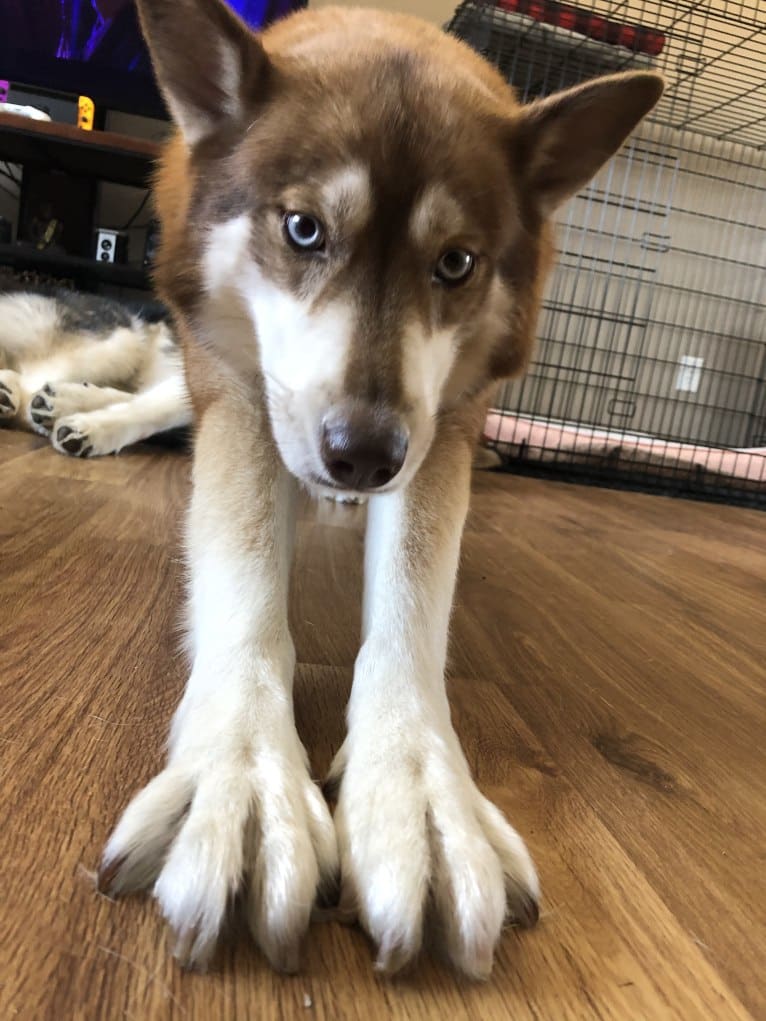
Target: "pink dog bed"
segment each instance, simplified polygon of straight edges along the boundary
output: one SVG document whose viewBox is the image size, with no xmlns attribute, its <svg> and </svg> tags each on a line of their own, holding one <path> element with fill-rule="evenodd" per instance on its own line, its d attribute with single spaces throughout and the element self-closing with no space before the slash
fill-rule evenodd
<svg viewBox="0 0 766 1021">
<path fill-rule="evenodd" d="M 624 468 L 652 465 L 661 470 L 697 469 L 709 474 L 743 480 L 751 484 L 766 484 L 766 447 L 738 449 L 713 447 L 666 441 L 657 438 L 620 431 L 562 424 L 541 423 L 535 420 L 493 411 L 488 415 L 484 429 L 485 439 L 503 455 L 513 457 L 521 455 L 541 462 L 566 461 L 572 463 L 598 460 Z"/>
</svg>

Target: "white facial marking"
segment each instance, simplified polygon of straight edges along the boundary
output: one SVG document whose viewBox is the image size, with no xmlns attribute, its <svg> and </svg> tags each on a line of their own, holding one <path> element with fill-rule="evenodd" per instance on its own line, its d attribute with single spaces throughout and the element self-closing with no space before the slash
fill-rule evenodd
<svg viewBox="0 0 766 1021">
<path fill-rule="evenodd" d="M 209 299 L 205 317 L 210 339 L 220 353 L 226 348 L 226 362 L 231 366 L 246 365 L 249 359 L 258 360 L 262 369 L 275 437 L 287 467 L 300 478 L 313 478 L 322 471 L 318 448 L 322 417 L 343 392 L 346 369 L 354 333 L 354 311 L 351 302 L 336 301 L 319 309 L 312 309 L 310 300 L 296 295 L 270 281 L 250 256 L 251 220 L 246 214 L 211 229 L 203 264 L 205 286 Z"/>
<path fill-rule="evenodd" d="M 250 316 L 261 352 L 261 363 L 268 377 L 293 393 L 321 387 L 341 388 L 353 332 L 353 314 L 351 304 L 337 301 L 319 310 L 311 310 L 309 300 L 301 298 L 279 287 L 264 276 L 247 252 L 251 234 L 250 217 L 244 215 L 212 228 L 204 262 L 204 276 L 208 292 L 214 300 L 233 288 L 241 298 Z"/>
<path fill-rule="evenodd" d="M 210 230 L 208 242 L 203 259 L 203 274 L 207 292 L 214 299 L 221 296 L 221 292 L 236 286 L 236 278 L 245 263 L 252 229 L 250 217 L 244 214 L 231 220 L 215 226 Z"/>
<path fill-rule="evenodd" d="M 198 327 L 201 332 L 200 340 L 207 342 L 234 376 L 251 373 L 257 367 L 258 350 L 250 315 L 242 291 L 243 272 L 251 265 L 249 250 L 252 226 L 249 216 L 243 215 L 211 228 L 202 263 L 204 288 L 208 297 L 202 308 L 202 319 Z"/>
<path fill-rule="evenodd" d="M 372 201 L 370 177 L 367 168 L 360 164 L 354 164 L 336 173 L 325 182 L 321 190 L 322 204 L 334 218 L 339 218 L 347 225 L 358 230 L 366 223 L 371 213 Z"/>
<path fill-rule="evenodd" d="M 418 325 L 412 325 L 406 330 L 403 344 L 404 356 L 404 375 L 405 391 L 411 399 L 423 401 L 425 411 L 429 417 L 435 414 L 439 406 L 442 389 L 453 365 L 456 353 L 456 332 L 455 328 L 439 330 L 428 336 Z"/>
<path fill-rule="evenodd" d="M 311 311 L 309 303 L 277 287 L 254 270 L 252 287 L 248 289 L 249 305 L 259 340 L 263 367 L 270 378 L 295 393 L 322 387 L 341 392 L 353 331 L 353 317 L 351 304 L 337 301 L 317 311 Z"/>
<path fill-rule="evenodd" d="M 442 242 L 446 236 L 459 233 L 463 226 L 463 218 L 460 205 L 450 194 L 445 187 L 437 183 L 426 188 L 413 208 L 410 218 L 410 235 L 419 246 Z"/>
</svg>

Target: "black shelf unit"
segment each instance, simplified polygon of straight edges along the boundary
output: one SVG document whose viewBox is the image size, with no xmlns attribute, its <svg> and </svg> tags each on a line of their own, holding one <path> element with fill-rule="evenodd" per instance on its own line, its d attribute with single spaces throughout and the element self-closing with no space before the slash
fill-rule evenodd
<svg viewBox="0 0 766 1021">
<path fill-rule="evenodd" d="M 106 131 L 86 131 L 72 125 L 38 121 L 0 112 L 0 161 L 21 165 L 24 170 L 54 170 L 76 177 L 142 188 L 148 187 L 160 146 L 155 142 Z M 27 270 L 70 280 L 82 288 L 107 285 L 144 290 L 151 289 L 149 274 L 143 266 L 100 262 L 84 255 L 38 249 L 30 244 L 7 244 L 0 244 L 0 265 L 23 271 Z"/>
<path fill-rule="evenodd" d="M 13 244 L 0 244 L 0 264 L 16 270 L 33 270 L 47 275 L 56 276 L 75 282 L 79 286 L 86 288 L 100 284 L 144 290 L 149 290 L 151 286 L 149 274 L 142 266 L 100 262 L 94 259 L 43 250 L 39 251 L 29 245 Z"/>
</svg>

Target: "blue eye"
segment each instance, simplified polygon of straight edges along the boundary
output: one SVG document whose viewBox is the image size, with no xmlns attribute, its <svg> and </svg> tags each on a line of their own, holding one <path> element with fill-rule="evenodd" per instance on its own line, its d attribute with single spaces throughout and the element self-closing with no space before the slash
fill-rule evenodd
<svg viewBox="0 0 766 1021">
<path fill-rule="evenodd" d="M 449 286 L 455 286 L 464 282 L 469 278 L 475 267 L 476 259 L 471 252 L 461 249 L 453 249 L 445 252 L 437 262 L 434 272 L 435 279 Z"/>
<path fill-rule="evenodd" d="M 287 212 L 284 217 L 284 229 L 287 240 L 295 249 L 308 252 L 320 250 L 324 246 L 325 236 L 325 229 L 321 222 L 315 217 L 309 214 L 298 212 Z"/>
</svg>

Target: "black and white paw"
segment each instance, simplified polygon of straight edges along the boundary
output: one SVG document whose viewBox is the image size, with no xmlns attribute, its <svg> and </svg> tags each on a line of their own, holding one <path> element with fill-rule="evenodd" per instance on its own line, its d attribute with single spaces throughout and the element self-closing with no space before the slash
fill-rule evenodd
<svg viewBox="0 0 766 1021">
<path fill-rule="evenodd" d="M 30 400 L 29 411 L 30 424 L 34 430 L 41 435 L 49 436 L 55 423 L 56 417 L 54 401 L 55 397 L 55 390 L 51 384 L 45 384 L 45 386 L 35 393 Z"/>
<path fill-rule="evenodd" d="M 21 390 L 16 373 L 9 370 L 2 370 L 0 374 L 0 420 L 13 418 L 17 415 L 22 399 Z"/>
<path fill-rule="evenodd" d="M 77 415 L 70 418 L 62 419 L 55 423 L 55 427 L 51 433 L 51 442 L 56 450 L 69 456 L 82 457 L 88 457 L 99 452 L 94 450 L 94 444 L 86 426 L 77 422 Z"/>
<path fill-rule="evenodd" d="M 422 740 L 408 747 L 375 748 L 375 740 L 340 749 L 330 779 L 340 787 L 335 819 L 341 862 L 343 914 L 355 912 L 378 948 L 376 969 L 386 973 L 396 973 L 413 962 L 427 938 L 433 941 L 460 971 L 477 980 L 489 976 L 496 946 L 506 923 L 530 928 L 538 921 L 539 885 L 536 872 L 523 840 L 494 805 L 478 792 L 454 735 L 424 732 Z"/>
</svg>

